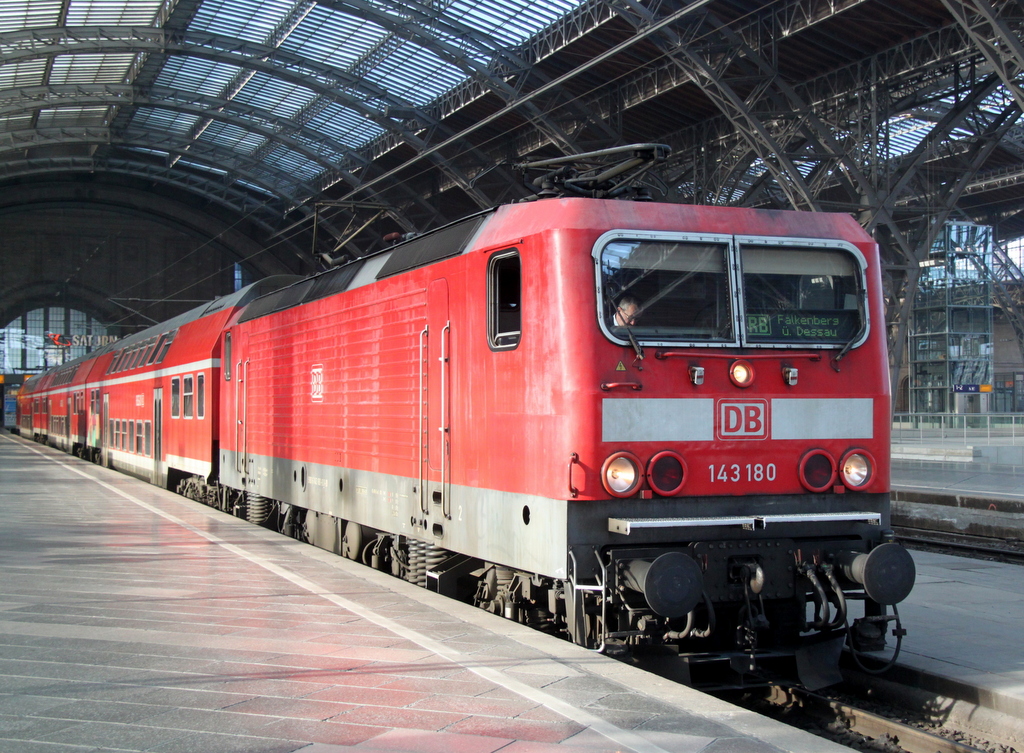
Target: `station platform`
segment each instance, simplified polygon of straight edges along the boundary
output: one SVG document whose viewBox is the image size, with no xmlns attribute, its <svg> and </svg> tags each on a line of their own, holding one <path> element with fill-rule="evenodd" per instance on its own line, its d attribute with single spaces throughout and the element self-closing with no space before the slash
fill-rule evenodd
<svg viewBox="0 0 1024 753">
<path fill-rule="evenodd" d="M 957 443 L 945 444 L 935 442 L 927 444 L 894 445 L 892 451 L 891 480 L 893 489 L 951 495 L 965 495 L 1024 501 L 1024 445 L 965 445 Z"/>
<path fill-rule="evenodd" d="M 845 748 L 703 694 L 220 513 L 166 491 L 7 434 L 0 434 L 0 750 L 4 753 L 83 753 L 152 751 L 156 753 L 529 753 L 580 752 L 827 753 Z M 941 593 L 942 574 L 936 573 L 934 592 Z"/>
<path fill-rule="evenodd" d="M 1018 634 L 1024 619 L 1024 581 L 1020 565 L 912 551 L 918 573 L 915 588 L 908 600 L 898 607 L 905 627 L 910 631 L 904 641 L 895 674 L 902 684 L 922 689 L 922 700 L 940 716 L 959 719 L 962 724 L 987 731 L 1024 751 L 1024 651 Z M 1024 539 L 1024 446 L 997 442 L 978 444 L 933 441 L 908 445 L 893 444 L 892 458 L 893 522 L 916 521 L 924 527 L 1009 539 Z"/>
<path fill-rule="evenodd" d="M 1024 450 L 1024 445 L 994 444 L 972 445 L 956 442 L 942 443 L 933 441 L 925 444 L 893 445 L 891 471 L 893 525 L 1009 540 L 1024 540 L 1024 458 L 1019 456 Z"/>
</svg>

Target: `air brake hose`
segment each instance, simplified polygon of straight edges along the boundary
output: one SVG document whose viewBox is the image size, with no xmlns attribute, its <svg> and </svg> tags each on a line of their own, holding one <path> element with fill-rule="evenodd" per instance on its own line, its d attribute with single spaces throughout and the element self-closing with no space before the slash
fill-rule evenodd
<svg viewBox="0 0 1024 753">
<path fill-rule="evenodd" d="M 821 583 L 815 574 L 813 565 L 805 562 L 800 565 L 800 571 L 811 583 L 813 587 L 813 593 L 815 604 L 815 619 L 811 626 L 818 630 L 825 629 L 830 622 L 830 612 L 829 603 L 823 587 Z"/>
<path fill-rule="evenodd" d="M 852 630 L 847 623 L 847 630 L 848 640 L 853 658 L 859 669 L 867 674 L 878 675 L 885 673 L 894 666 L 901 650 L 902 640 L 904 633 L 896 605 L 891 605 L 895 619 L 896 627 L 894 631 L 896 638 L 896 644 L 893 655 L 882 667 L 873 670 L 865 667 L 860 658 L 860 652 L 855 648 L 852 634 Z"/>
<path fill-rule="evenodd" d="M 706 638 L 712 635 L 716 626 L 716 616 L 711 599 L 706 590 L 702 591 L 702 597 L 708 611 L 708 624 L 706 628 L 702 630 L 695 630 L 691 632 L 691 637 L 698 638 Z"/>
<path fill-rule="evenodd" d="M 837 610 L 837 616 L 826 627 L 827 630 L 834 630 L 847 624 L 847 605 L 845 596 L 834 574 L 834 568 L 830 565 L 826 564 L 821 566 L 823 572 L 831 587 L 836 599 L 835 603 Z"/>
</svg>

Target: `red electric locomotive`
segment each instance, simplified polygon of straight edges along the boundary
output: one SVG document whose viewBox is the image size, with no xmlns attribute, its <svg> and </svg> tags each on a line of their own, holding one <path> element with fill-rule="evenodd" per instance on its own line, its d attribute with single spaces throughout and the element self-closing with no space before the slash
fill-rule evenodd
<svg viewBox="0 0 1024 753">
<path fill-rule="evenodd" d="M 651 644 L 676 646 L 697 685 L 745 684 L 764 666 L 795 657 L 807 685 L 827 685 L 844 641 L 858 652 L 882 647 L 889 606 L 904 599 L 914 584 L 914 563 L 889 532 L 889 393 L 879 257 L 875 244 L 849 216 L 559 197 L 502 206 L 252 300 L 248 293 L 185 319 L 203 333 L 186 346 L 181 323 L 164 367 L 147 376 L 166 394 L 154 458 L 187 495 L 507 616 L 564 631 L 578 644 L 610 651 Z M 175 434 L 175 381 L 210 365 L 205 388 L 207 431 Z M 121 377 L 114 366 L 87 386 L 116 395 Z M 54 392 L 44 378 L 28 383 L 22 403 Z"/>
</svg>

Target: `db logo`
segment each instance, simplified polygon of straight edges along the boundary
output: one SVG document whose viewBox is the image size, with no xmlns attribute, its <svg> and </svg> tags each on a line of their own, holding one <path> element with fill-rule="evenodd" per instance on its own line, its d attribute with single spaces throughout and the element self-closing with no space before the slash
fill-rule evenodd
<svg viewBox="0 0 1024 753">
<path fill-rule="evenodd" d="M 767 400 L 729 401 L 720 400 L 717 404 L 717 435 L 719 439 L 766 439 L 768 435 L 769 410 Z"/>
<path fill-rule="evenodd" d="M 324 398 L 323 369 L 323 364 L 316 364 L 311 367 L 310 377 L 311 399 L 312 402 L 322 402 Z"/>
</svg>

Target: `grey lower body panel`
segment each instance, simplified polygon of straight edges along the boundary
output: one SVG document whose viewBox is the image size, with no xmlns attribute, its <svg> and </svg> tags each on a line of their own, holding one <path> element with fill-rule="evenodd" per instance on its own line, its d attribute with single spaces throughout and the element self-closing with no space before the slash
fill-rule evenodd
<svg viewBox="0 0 1024 753">
<path fill-rule="evenodd" d="M 248 475 L 238 474 L 235 453 L 221 450 L 221 482 L 229 486 L 380 530 L 428 541 L 440 547 L 519 570 L 557 578 L 567 578 L 570 550 L 575 552 L 578 576 L 593 572 L 598 562 L 591 552 L 616 547 L 631 549 L 681 547 L 700 541 L 737 541 L 784 538 L 812 541 L 841 537 L 877 541 L 881 530 L 889 527 L 889 495 L 859 493 L 724 497 L 690 497 L 572 501 L 456 485 L 448 486 L 442 502 L 432 498 L 441 485 L 428 483 L 422 491 L 416 478 L 250 455 Z M 721 525 L 686 525 L 696 518 L 721 518 Z M 627 527 L 628 533 L 616 532 L 613 521 L 641 521 Z M 645 525 L 643 521 L 667 521 L 678 524 Z M 745 520 L 760 521 L 752 526 L 742 525 Z"/>
<path fill-rule="evenodd" d="M 249 473 L 244 478 L 237 470 L 237 456 L 232 451 L 221 450 L 221 483 L 236 488 L 379 530 L 421 539 L 439 547 L 516 569 L 557 578 L 566 578 L 567 501 L 514 493 L 454 485 L 445 487 L 446 496 L 435 502 L 434 491 L 441 491 L 440 484 L 428 483 L 420 490 L 418 479 L 363 470 L 296 462 L 249 454 Z"/>
</svg>

